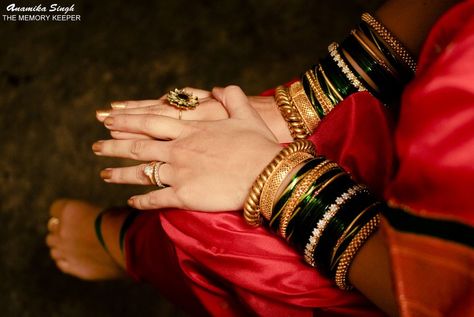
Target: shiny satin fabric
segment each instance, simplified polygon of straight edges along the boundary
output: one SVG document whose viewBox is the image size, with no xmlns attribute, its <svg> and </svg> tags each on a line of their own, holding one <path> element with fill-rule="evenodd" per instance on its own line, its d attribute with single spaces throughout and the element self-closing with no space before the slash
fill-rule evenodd
<svg viewBox="0 0 474 317">
<path fill-rule="evenodd" d="M 404 95 L 399 120 L 395 125 L 383 106 L 367 92 L 355 94 L 343 101 L 320 125 L 310 139 L 316 144 L 318 152 L 339 163 L 358 181 L 367 185 L 373 192 L 393 202 L 409 206 L 421 213 L 432 213 L 472 223 L 472 203 L 466 200 L 468 192 L 473 193 L 473 102 L 474 60 L 472 31 L 456 35 L 470 40 L 460 40 L 461 48 L 438 53 L 433 33 L 424 49 L 420 71 Z M 304 263 L 301 257 L 287 243 L 265 228 L 252 228 L 245 224 L 239 212 L 206 213 L 189 211 L 167 210 L 143 213 L 130 228 L 126 240 L 127 267 L 130 274 L 138 280 L 150 282 L 173 301 L 194 315 L 235 316 L 378 316 L 384 315 L 359 293 L 338 290 L 332 282 Z M 441 37 L 449 36 L 449 30 L 443 29 Z M 402 289 L 397 287 L 398 295 L 403 296 Z M 402 273 L 395 278 L 405 279 Z M 410 279 L 404 283 L 417 283 Z"/>
<path fill-rule="evenodd" d="M 390 252 L 398 304 L 402 316 L 474 316 L 474 204 L 472 199 L 474 192 L 474 1 L 465 1 L 446 13 L 434 27 L 427 40 L 420 58 L 417 78 L 407 88 L 403 96 L 403 105 L 395 135 L 399 166 L 397 173 L 384 193 L 391 206 L 401 208 L 393 210 L 383 225 Z"/>
</svg>

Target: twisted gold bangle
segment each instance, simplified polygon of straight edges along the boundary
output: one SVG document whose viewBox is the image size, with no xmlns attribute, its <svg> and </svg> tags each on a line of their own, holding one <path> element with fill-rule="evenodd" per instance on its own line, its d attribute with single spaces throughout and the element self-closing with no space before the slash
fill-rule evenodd
<svg viewBox="0 0 474 317">
<path fill-rule="evenodd" d="M 416 64 L 415 60 L 401 42 L 381 23 L 371 15 L 367 12 L 362 14 L 361 19 L 369 25 L 386 44 L 398 55 L 399 59 L 405 63 L 413 72 L 416 72 Z"/>
<path fill-rule="evenodd" d="M 320 122 L 320 119 L 316 111 L 309 100 L 300 81 L 297 81 L 290 86 L 289 90 L 289 94 L 295 108 L 300 115 L 307 129 L 312 133 Z"/>
<path fill-rule="evenodd" d="M 297 152 L 303 151 L 312 154 L 314 157 L 315 148 L 312 142 L 307 140 L 297 140 L 281 150 L 272 161 L 271 161 L 257 178 L 251 188 L 243 208 L 243 216 L 247 223 L 253 226 L 259 226 L 261 222 L 260 208 L 260 204 L 259 204 L 262 191 L 271 174 L 277 167 L 280 162 L 291 154 Z"/>
<path fill-rule="evenodd" d="M 260 198 L 260 213 L 266 220 L 270 220 L 272 215 L 273 205 L 279 188 L 284 180 L 293 169 L 300 164 L 314 157 L 314 153 L 313 149 L 307 149 L 311 152 L 309 153 L 301 151 L 290 154 L 288 157 L 281 161 L 275 169 L 270 175 L 262 190 Z"/>
<path fill-rule="evenodd" d="M 287 88 L 283 86 L 278 86 L 275 91 L 275 100 L 284 119 L 286 121 L 293 139 L 304 139 L 312 133 L 306 128 L 301 117 L 297 111 L 292 104 Z"/>
</svg>

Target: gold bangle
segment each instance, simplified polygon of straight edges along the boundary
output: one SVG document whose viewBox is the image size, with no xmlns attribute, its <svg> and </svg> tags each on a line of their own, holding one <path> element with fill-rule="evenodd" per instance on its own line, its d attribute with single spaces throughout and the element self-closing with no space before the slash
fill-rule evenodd
<svg viewBox="0 0 474 317">
<path fill-rule="evenodd" d="M 339 45 L 335 42 L 334 42 L 329 45 L 328 50 L 334 61 L 354 87 L 359 91 L 365 91 L 367 90 L 350 69 L 343 59 L 341 55 L 339 54 L 338 49 Z"/>
<path fill-rule="evenodd" d="M 343 54 L 352 66 L 359 74 L 364 80 L 375 92 L 380 93 L 380 90 L 376 83 L 371 79 L 369 75 L 365 72 L 350 54 L 350 53 L 343 49 L 341 49 L 342 54 Z"/>
<path fill-rule="evenodd" d="M 330 161 L 324 161 L 328 163 L 319 165 L 308 173 L 306 177 L 296 186 L 287 202 L 284 207 L 281 213 L 281 218 L 279 226 L 279 232 L 282 237 L 286 239 L 286 230 L 290 219 L 294 211 L 294 209 L 299 202 L 303 194 L 308 191 L 308 190 L 315 181 L 329 170 L 339 165 L 335 163 Z"/>
<path fill-rule="evenodd" d="M 299 113 L 307 129 L 312 133 L 320 122 L 320 119 L 316 111 L 309 100 L 300 81 L 297 81 L 290 86 L 289 90 L 289 94 L 294 106 Z"/>
<path fill-rule="evenodd" d="M 338 250 L 342 244 L 347 238 L 349 236 L 356 231 L 357 231 L 358 227 L 353 228 L 353 226 L 364 214 L 375 206 L 380 204 L 380 202 L 375 202 L 368 206 L 357 215 L 347 227 L 341 235 L 334 246 L 332 251 L 331 256 L 329 263 L 330 263 L 330 268 L 332 268 L 338 263 L 338 259 L 335 259 L 335 256 Z"/>
<path fill-rule="evenodd" d="M 376 230 L 380 222 L 380 216 L 381 215 L 377 214 L 365 224 L 350 243 L 343 253 L 341 259 L 339 260 L 335 276 L 335 280 L 336 284 L 340 289 L 345 290 L 349 290 L 353 287 L 348 283 L 348 275 L 349 269 L 357 253 L 363 245 Z"/>
<path fill-rule="evenodd" d="M 416 72 L 416 68 L 417 66 L 415 60 L 401 42 L 381 23 L 371 15 L 367 12 L 362 14 L 361 19 L 369 25 L 377 34 L 399 58 L 402 61 L 414 72 Z"/>
<path fill-rule="evenodd" d="M 301 151 L 290 154 L 287 158 L 286 158 L 280 162 L 273 172 L 270 175 L 262 190 L 260 198 L 260 213 L 266 220 L 270 220 L 272 215 L 273 205 L 279 189 L 283 181 L 294 168 L 300 164 L 312 158 L 314 158 L 314 154 Z M 312 149 L 307 149 L 310 151 Z"/>
<path fill-rule="evenodd" d="M 315 152 L 315 148 L 312 142 L 307 140 L 297 140 L 281 150 L 271 162 L 266 167 L 260 174 L 255 181 L 252 186 L 243 208 L 243 216 L 247 223 L 253 226 L 259 226 L 261 222 L 260 207 L 259 203 L 263 188 L 271 174 L 276 168 L 281 161 L 292 153 L 301 151 L 310 152 L 313 156 Z"/>
<path fill-rule="evenodd" d="M 306 78 L 307 78 L 311 88 L 323 110 L 323 114 L 326 115 L 334 108 L 334 105 L 324 92 L 320 84 L 313 71 L 313 70 L 309 69 L 305 74 Z"/>
<path fill-rule="evenodd" d="M 282 116 L 287 123 L 288 127 L 293 139 L 304 139 L 311 134 L 303 122 L 301 117 L 298 112 L 293 106 L 288 92 L 288 88 L 282 86 L 278 86 L 275 91 L 275 100 Z"/>
<path fill-rule="evenodd" d="M 367 39 L 363 33 L 359 34 L 359 31 L 354 29 L 350 32 L 354 37 L 356 40 L 371 57 L 375 59 L 377 63 L 395 78 L 399 78 L 399 77 L 396 71 L 392 66 L 383 56 L 383 53 L 382 56 L 381 56 L 374 51 L 364 40 L 364 38 Z"/>
<path fill-rule="evenodd" d="M 339 102 L 343 100 L 344 99 L 340 93 L 337 90 L 327 76 L 323 68 L 322 67 L 320 63 L 318 66 L 318 68 L 322 75 L 324 79 L 324 80 L 331 90 L 339 100 Z"/>
</svg>

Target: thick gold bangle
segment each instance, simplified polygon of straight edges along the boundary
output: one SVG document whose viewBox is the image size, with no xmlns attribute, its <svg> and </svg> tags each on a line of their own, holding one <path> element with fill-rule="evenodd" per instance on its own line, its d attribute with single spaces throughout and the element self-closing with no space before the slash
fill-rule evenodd
<svg viewBox="0 0 474 317">
<path fill-rule="evenodd" d="M 338 166 L 336 163 L 329 161 L 324 161 L 328 163 L 319 165 L 308 173 L 306 177 L 296 186 L 287 202 L 286 203 L 281 213 L 281 218 L 279 226 L 279 232 L 282 237 L 286 239 L 286 230 L 292 215 L 296 206 L 300 201 L 303 194 L 308 191 L 308 190 L 315 181 L 329 170 Z"/>
<path fill-rule="evenodd" d="M 335 276 L 335 280 L 336 284 L 340 289 L 345 290 L 349 290 L 353 288 L 348 282 L 348 275 L 349 269 L 357 253 L 363 245 L 376 230 L 380 222 L 380 215 L 378 214 L 365 224 L 350 243 L 346 249 L 343 253 L 341 259 L 339 260 Z"/>
<path fill-rule="evenodd" d="M 306 127 L 301 117 L 298 112 L 294 107 L 288 92 L 288 88 L 282 86 L 278 86 L 275 91 L 275 100 L 282 116 L 287 123 L 288 127 L 293 139 L 305 139 L 311 133 Z"/>
<path fill-rule="evenodd" d="M 303 151 L 307 152 L 313 155 L 315 154 L 315 148 L 312 142 L 307 140 L 297 140 L 281 150 L 279 154 L 271 161 L 257 178 L 251 188 L 243 208 L 243 216 L 247 223 L 253 226 L 259 226 L 261 222 L 260 207 L 259 203 L 263 188 L 271 174 L 282 160 L 291 154 L 296 152 Z"/>
<path fill-rule="evenodd" d="M 326 115 L 334 108 L 334 105 L 324 92 L 321 86 L 312 69 L 309 69 L 305 74 L 306 78 L 307 78 L 311 88 L 317 100 L 321 106 L 323 111 L 323 114 Z"/>
<path fill-rule="evenodd" d="M 369 25 L 377 34 L 388 46 L 400 59 L 402 61 L 414 72 L 416 72 L 416 64 L 415 60 L 401 42 L 381 23 L 371 15 L 367 12 L 362 14 L 361 19 Z"/>
<path fill-rule="evenodd" d="M 308 149 L 310 153 L 302 151 L 293 153 L 280 162 L 275 169 L 270 175 L 262 190 L 260 198 L 260 212 L 263 217 L 267 220 L 271 220 L 273 205 L 278 191 L 281 185 L 284 180 L 293 169 L 300 164 L 314 157 L 313 149 Z"/>
<path fill-rule="evenodd" d="M 320 119 L 315 109 L 312 105 L 308 98 L 300 81 L 297 81 L 292 84 L 289 89 L 289 94 L 294 106 L 299 113 L 307 129 L 312 133 L 320 122 Z"/>
<path fill-rule="evenodd" d="M 335 41 L 328 46 L 328 50 L 330 54 L 334 61 L 341 70 L 346 77 L 351 83 L 358 91 L 365 91 L 367 90 L 350 69 L 343 59 L 341 55 L 339 54 L 338 49 L 339 46 Z"/>
</svg>

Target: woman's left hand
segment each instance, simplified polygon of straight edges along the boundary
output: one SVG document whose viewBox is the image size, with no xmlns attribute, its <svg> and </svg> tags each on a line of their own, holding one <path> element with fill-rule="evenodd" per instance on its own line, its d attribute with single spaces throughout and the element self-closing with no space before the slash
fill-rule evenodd
<svg viewBox="0 0 474 317">
<path fill-rule="evenodd" d="M 139 161 L 157 161 L 166 162 L 159 167 L 159 179 L 169 187 L 129 198 L 129 204 L 138 209 L 156 209 L 170 207 L 208 211 L 217 211 L 241 209 L 251 186 L 256 177 L 281 149 L 276 139 L 255 110 L 251 107 L 247 98 L 239 87 L 231 86 L 224 89 L 217 89 L 213 91 L 214 96 L 222 103 L 229 114 L 229 118 L 215 121 L 185 121 L 157 115 L 141 114 L 111 115 L 103 123 L 110 130 L 147 135 L 154 139 L 116 140 L 97 141 L 92 148 L 97 155 L 135 159 Z M 100 173 L 106 182 L 117 183 L 151 185 L 150 181 L 144 173 L 145 163 L 135 166 L 119 168 L 109 168 Z"/>
</svg>

